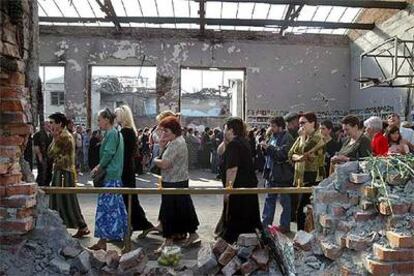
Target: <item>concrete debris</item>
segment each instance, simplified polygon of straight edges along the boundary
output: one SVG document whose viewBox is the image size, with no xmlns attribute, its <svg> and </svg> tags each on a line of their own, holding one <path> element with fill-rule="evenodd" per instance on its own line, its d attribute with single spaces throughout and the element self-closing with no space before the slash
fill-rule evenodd
<svg viewBox="0 0 414 276">
<path fill-rule="evenodd" d="M 334 275 L 365 275 L 369 273 L 385 275 L 406 273 L 410 269 L 414 269 L 414 259 L 407 262 L 407 247 L 414 246 L 414 212 L 412 212 L 414 203 L 414 179 L 402 178 L 393 172 L 388 175 L 389 171 L 385 168 L 378 171 L 383 172 L 382 179 L 372 179 L 370 172 L 372 164 L 368 162 L 350 162 L 337 166 L 336 173 L 323 181 L 313 190 L 313 214 L 316 225 L 316 230 L 310 234 L 315 240 L 319 241 L 320 251 L 314 242 L 310 242 L 312 248 L 300 246 L 298 240 L 305 238 L 299 231 L 294 239 L 296 247 L 295 258 L 295 266 L 299 275 L 315 274 Z M 308 241 L 312 237 L 306 236 Z"/>
<path fill-rule="evenodd" d="M 81 248 L 77 248 L 72 246 L 65 246 L 61 251 L 61 255 L 67 258 L 74 258 L 79 255 L 82 251 L 82 249 Z"/>
<path fill-rule="evenodd" d="M 299 247 L 303 250 L 307 251 L 311 249 L 311 242 L 314 237 L 313 235 L 304 231 L 301 230 L 297 232 L 293 240 L 294 244 L 294 245 Z"/>
<path fill-rule="evenodd" d="M 106 265 L 110 268 L 114 268 L 114 269 L 118 268 L 120 257 L 117 252 L 118 251 L 112 250 L 108 250 L 106 253 L 105 259 Z"/>
<path fill-rule="evenodd" d="M 99 269 L 103 267 L 106 263 L 106 251 L 105 251 L 101 249 L 101 250 L 92 251 L 91 260 L 91 266 L 96 269 Z"/>
<path fill-rule="evenodd" d="M 239 269 L 241 265 L 241 261 L 240 260 L 236 255 L 227 265 L 222 268 L 222 273 L 226 276 L 230 276 L 235 274 Z"/>
<path fill-rule="evenodd" d="M 251 233 L 247 234 L 240 234 L 238 238 L 237 244 L 241 246 L 247 247 L 251 246 L 255 246 L 258 245 L 259 242 L 256 235 L 257 234 Z"/>
<path fill-rule="evenodd" d="M 84 274 L 90 271 L 91 267 L 90 257 L 90 253 L 86 251 L 84 251 L 78 255 L 74 261 L 72 266 L 75 268 L 75 271 L 79 271 L 80 273 Z"/>
<path fill-rule="evenodd" d="M 143 262 L 145 258 L 145 254 L 143 248 L 139 248 L 137 249 L 129 252 L 121 256 L 120 260 L 119 261 L 119 267 L 121 271 L 125 271 L 139 265 Z"/>
<path fill-rule="evenodd" d="M 58 257 L 55 257 L 55 258 L 51 260 L 49 266 L 54 272 L 65 275 L 69 275 L 70 273 L 70 264 L 64 260 Z"/>
</svg>

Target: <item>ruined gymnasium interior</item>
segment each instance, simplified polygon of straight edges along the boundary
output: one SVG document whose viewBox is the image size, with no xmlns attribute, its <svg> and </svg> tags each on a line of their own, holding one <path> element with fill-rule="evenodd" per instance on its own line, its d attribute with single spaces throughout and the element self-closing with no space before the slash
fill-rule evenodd
<svg viewBox="0 0 414 276">
<path fill-rule="evenodd" d="M 362 120 L 375 116 L 385 119 L 396 112 L 411 128 L 414 120 L 414 1 L 382 0 L 1 0 L 0 65 L 0 275 L 301 275 L 414 275 L 414 157 L 370 158 L 348 162 L 338 166 L 335 172 L 313 187 L 295 187 L 276 189 L 274 193 L 311 194 L 312 202 L 307 209 L 307 231 L 296 231 L 296 225 L 288 236 L 273 228 L 268 232 L 242 234 L 233 245 L 212 234 L 221 213 L 223 194 L 244 193 L 236 188 L 224 188 L 214 174 L 197 171 L 189 186 L 200 220 L 200 243 L 188 248 L 178 246 L 177 262 L 163 264 L 153 251 L 161 242 L 161 236 L 151 235 L 145 241 L 134 235 L 128 237 L 126 245 L 114 241 L 106 251 L 87 249 L 95 240 L 93 233 L 85 239 L 74 239 L 56 211 L 49 209 L 49 196 L 60 193 L 59 188 L 40 188 L 35 181 L 36 169 L 32 170 L 24 156 L 32 135 L 54 112 L 62 112 L 77 125 L 93 130 L 98 128 L 98 111 L 104 108 L 114 109 L 125 104 L 131 107 L 134 121 L 139 128 L 155 126 L 157 114 L 167 110 L 180 113 L 180 124 L 203 131 L 204 127 L 221 128 L 228 116 L 238 116 L 251 128 L 268 128 L 270 118 L 294 112 L 314 111 L 320 121 L 329 120 L 339 122 L 348 114 L 354 114 Z M 175 193 L 159 186 L 156 177 L 148 173 L 137 177 L 137 190 L 126 193 L 138 194 L 149 218 L 155 223 L 162 194 Z M 72 192 L 78 195 L 82 211 L 92 231 L 97 195 L 103 191 L 90 185 L 89 175 L 85 172 Z M 273 192 L 260 181 L 253 193 L 257 194 L 262 208 L 265 194 Z"/>
</svg>

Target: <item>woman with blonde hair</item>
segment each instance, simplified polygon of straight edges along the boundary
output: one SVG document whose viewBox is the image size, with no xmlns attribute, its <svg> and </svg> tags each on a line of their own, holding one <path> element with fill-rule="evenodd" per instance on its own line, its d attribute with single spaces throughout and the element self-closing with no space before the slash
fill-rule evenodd
<svg viewBox="0 0 414 276">
<path fill-rule="evenodd" d="M 123 187 L 136 188 L 135 171 L 135 156 L 137 152 L 137 133 L 131 109 L 127 105 L 123 105 L 115 109 L 117 123 L 122 127 L 120 132 L 121 132 L 124 142 L 124 163 L 122 175 L 122 179 Z M 147 220 L 145 213 L 139 202 L 138 195 L 132 195 L 131 198 L 132 202 L 131 203 L 132 208 L 131 211 L 131 232 L 141 230 L 145 233 L 154 229 L 152 223 Z M 128 206 L 128 195 L 123 195 L 123 199 L 126 206 Z"/>
</svg>

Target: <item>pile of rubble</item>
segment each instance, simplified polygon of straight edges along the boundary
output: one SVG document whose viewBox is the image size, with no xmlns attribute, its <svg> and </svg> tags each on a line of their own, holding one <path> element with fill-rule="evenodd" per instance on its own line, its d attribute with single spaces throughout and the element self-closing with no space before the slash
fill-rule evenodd
<svg viewBox="0 0 414 276">
<path fill-rule="evenodd" d="M 161 267 L 154 261 L 149 261 L 143 249 L 139 248 L 120 256 L 117 251 L 109 250 L 90 251 L 82 247 L 78 240 L 72 238 L 63 223 L 58 213 L 48 208 L 48 199 L 41 190 L 37 190 L 37 203 L 35 215 L 36 224 L 34 229 L 27 234 L 22 236 L 21 242 L 12 246 L 0 245 L 0 275 L 119 275 L 182 275 L 191 276 L 195 274 L 184 265 L 181 265 L 175 268 Z"/>
<path fill-rule="evenodd" d="M 271 254 L 269 247 L 262 245 L 256 234 L 241 234 L 238 239 L 237 244 L 232 245 L 220 238 L 212 245 L 207 245 L 200 249 L 197 262 L 199 275 L 252 275 L 282 275 L 278 266 Z"/>
<path fill-rule="evenodd" d="M 380 170 L 379 178 L 371 179 L 370 170 L 375 169 L 364 163 L 350 162 L 338 167 L 336 173 L 322 182 L 313 191 L 313 209 L 315 225 L 315 229 L 311 234 L 299 232 L 295 238 L 295 243 L 301 250 L 296 253 L 296 262 L 298 275 L 315 273 L 328 272 L 338 275 L 365 275 L 369 272 L 375 275 L 405 274 L 414 275 L 414 179 L 397 177 L 391 177 L 386 169 Z"/>
</svg>

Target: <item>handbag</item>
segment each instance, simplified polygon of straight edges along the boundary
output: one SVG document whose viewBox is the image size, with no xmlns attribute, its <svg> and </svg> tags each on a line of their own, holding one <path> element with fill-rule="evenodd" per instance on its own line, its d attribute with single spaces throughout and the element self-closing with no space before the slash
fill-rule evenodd
<svg viewBox="0 0 414 276">
<path fill-rule="evenodd" d="M 156 175 L 159 175 L 160 177 L 161 173 L 161 169 L 154 164 L 150 169 L 150 172 Z M 162 159 L 162 156 L 165 150 L 164 151 L 163 150 L 157 158 Z"/>
<path fill-rule="evenodd" d="M 93 181 L 94 187 L 104 187 L 104 182 L 106 175 L 106 171 L 105 169 L 100 167 L 97 171 L 96 173 L 91 176 Z M 120 142 L 120 135 L 118 130 L 118 142 L 116 150 L 108 164 L 110 164 L 118 150 Z"/>
<path fill-rule="evenodd" d="M 103 187 L 104 180 L 106 175 L 106 170 L 99 168 L 95 174 L 91 176 L 93 181 L 94 187 Z"/>
</svg>

